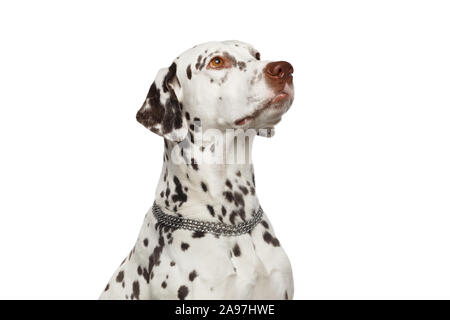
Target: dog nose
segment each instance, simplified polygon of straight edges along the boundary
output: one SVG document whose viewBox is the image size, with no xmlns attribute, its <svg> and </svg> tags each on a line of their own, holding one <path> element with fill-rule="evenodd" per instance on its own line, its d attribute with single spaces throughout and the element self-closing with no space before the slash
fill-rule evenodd
<svg viewBox="0 0 450 320">
<path fill-rule="evenodd" d="M 267 64 L 265 71 L 266 76 L 270 77 L 270 78 L 279 80 L 284 79 L 282 80 L 287 80 L 292 77 L 293 69 L 292 65 L 288 62 L 284 61 L 275 61 L 277 62 L 272 62 Z"/>
</svg>

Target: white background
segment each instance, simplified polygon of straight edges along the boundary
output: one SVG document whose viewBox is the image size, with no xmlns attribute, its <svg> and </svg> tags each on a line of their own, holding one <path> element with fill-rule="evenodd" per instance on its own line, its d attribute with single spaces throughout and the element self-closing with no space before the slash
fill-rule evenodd
<svg viewBox="0 0 450 320">
<path fill-rule="evenodd" d="M 274 139 L 257 139 L 254 152 L 258 195 L 293 266 L 297 299 L 343 299 L 450 298 L 450 58 L 450 7 L 445 1 L 276 1 L 158 1 L 1 1 L 0 9 L 0 298 L 96 299 L 113 272 L 134 244 L 145 213 L 151 205 L 162 164 L 162 139 L 136 123 L 135 116 L 158 69 L 169 65 L 178 54 L 198 43 L 213 40 L 237 39 L 251 43 L 261 52 L 263 59 L 291 61 L 295 69 L 296 101 L 278 127 Z"/>
</svg>

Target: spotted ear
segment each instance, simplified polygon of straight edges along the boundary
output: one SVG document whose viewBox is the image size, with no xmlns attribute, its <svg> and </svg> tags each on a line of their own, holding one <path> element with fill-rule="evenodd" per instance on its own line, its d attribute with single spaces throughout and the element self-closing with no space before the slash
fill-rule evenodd
<svg viewBox="0 0 450 320">
<path fill-rule="evenodd" d="M 181 100 L 182 98 L 182 89 L 179 81 L 176 75 L 177 66 L 174 62 L 169 68 L 165 68 L 160 70 L 150 88 L 144 103 L 137 113 L 136 117 L 137 121 L 150 130 L 167 139 L 173 141 L 183 141 L 188 132 L 186 119 L 183 117 Z"/>
</svg>

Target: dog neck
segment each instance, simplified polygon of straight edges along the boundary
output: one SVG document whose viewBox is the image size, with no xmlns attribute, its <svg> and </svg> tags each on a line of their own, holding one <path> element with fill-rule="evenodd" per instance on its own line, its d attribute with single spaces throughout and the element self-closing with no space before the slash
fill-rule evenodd
<svg viewBox="0 0 450 320">
<path fill-rule="evenodd" d="M 249 220 L 259 207 L 259 203 L 255 193 L 254 171 L 251 156 L 254 133 L 216 132 L 215 137 L 190 130 L 187 138 L 181 144 L 165 140 L 164 162 L 155 200 L 165 213 L 187 218 L 224 223 L 233 225 Z"/>
</svg>

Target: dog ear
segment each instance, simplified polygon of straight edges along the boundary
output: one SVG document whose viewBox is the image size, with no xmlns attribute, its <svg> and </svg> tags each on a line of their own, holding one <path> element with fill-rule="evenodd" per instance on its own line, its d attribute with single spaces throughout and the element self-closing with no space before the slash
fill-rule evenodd
<svg viewBox="0 0 450 320">
<path fill-rule="evenodd" d="M 184 140 L 188 132 L 186 119 L 184 117 L 182 111 L 182 90 L 181 85 L 176 75 L 176 71 L 177 67 L 175 63 L 171 63 L 173 64 L 168 68 L 161 69 L 158 73 L 155 80 L 152 84 L 150 88 L 145 101 L 143 105 L 136 114 L 137 121 L 150 130 L 160 135 L 169 140 L 178 142 Z"/>
</svg>

